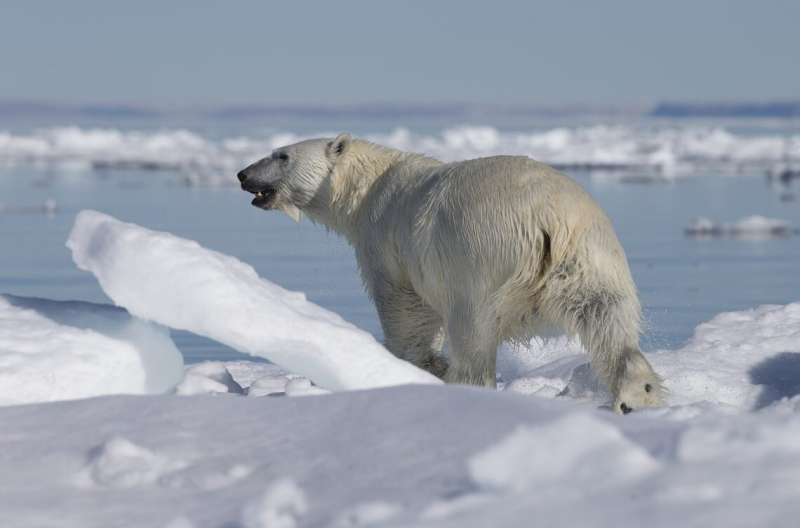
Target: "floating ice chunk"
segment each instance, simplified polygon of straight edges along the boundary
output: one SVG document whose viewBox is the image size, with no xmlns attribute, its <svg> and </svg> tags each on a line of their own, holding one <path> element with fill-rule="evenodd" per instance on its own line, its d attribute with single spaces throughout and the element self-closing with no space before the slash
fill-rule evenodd
<svg viewBox="0 0 800 528">
<path fill-rule="evenodd" d="M 722 234 L 722 226 L 715 223 L 710 219 L 706 217 L 697 217 L 692 220 L 685 231 L 688 235 L 699 236 L 707 235 L 716 236 Z"/>
<path fill-rule="evenodd" d="M 266 358 L 290 371 L 309 378 L 320 387 L 331 390 L 360 389 L 410 383 L 441 383 L 434 376 L 392 355 L 369 334 L 347 322 L 337 315 L 306 300 L 304 294 L 289 291 L 259 277 L 253 268 L 232 257 L 203 248 L 196 242 L 122 222 L 100 212 L 84 211 L 78 215 L 67 244 L 78 267 L 94 273 L 106 293 L 119 305 L 144 318 L 209 337 L 241 351 Z"/>
<path fill-rule="evenodd" d="M 82 398 L 108 394 L 130 393 L 135 394 L 168 392 L 183 378 L 183 359 L 165 329 L 130 316 L 125 310 L 112 306 L 80 302 L 54 301 L 0 294 L 0 405 Z"/>
<path fill-rule="evenodd" d="M 694 237 L 722 237 L 755 238 L 787 237 L 797 232 L 788 221 L 764 217 L 759 215 L 753 215 L 742 219 L 732 224 L 717 223 L 707 217 L 700 217 L 693 219 L 685 230 L 686 235 Z"/>
<path fill-rule="evenodd" d="M 247 504 L 242 514 L 242 521 L 244 528 L 296 528 L 301 517 L 308 511 L 308 504 L 304 492 L 291 480 L 285 479 L 272 484 L 261 497 Z"/>
<path fill-rule="evenodd" d="M 742 219 L 735 223 L 731 228 L 733 233 L 741 235 L 756 234 L 766 234 L 776 236 L 783 236 L 788 235 L 792 232 L 790 223 L 782 220 L 769 218 L 758 215 L 754 215 Z"/>
<path fill-rule="evenodd" d="M 0 202 L 0 213 L 7 214 L 44 214 L 47 216 L 54 216 L 58 210 L 58 203 L 52 198 L 47 198 L 44 202 L 38 205 L 27 205 L 13 204 L 15 205 L 5 204 Z"/>
</svg>

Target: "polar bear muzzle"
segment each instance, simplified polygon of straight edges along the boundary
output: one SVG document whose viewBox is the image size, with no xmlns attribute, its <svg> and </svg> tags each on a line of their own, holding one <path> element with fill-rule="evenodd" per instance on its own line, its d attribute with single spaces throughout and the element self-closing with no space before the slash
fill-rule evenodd
<svg viewBox="0 0 800 528">
<path fill-rule="evenodd" d="M 263 209 L 272 209 L 274 204 L 277 193 L 275 186 L 267 182 L 261 181 L 257 178 L 252 178 L 249 173 L 256 164 L 254 164 L 238 173 L 237 177 L 241 184 L 241 188 L 247 192 L 255 195 L 255 198 L 251 201 L 251 205 Z"/>
<path fill-rule="evenodd" d="M 251 205 L 266 210 L 272 209 L 274 205 L 276 194 L 276 189 L 272 185 L 266 184 L 261 191 L 248 191 L 255 195 L 254 199 L 251 201 Z"/>
</svg>

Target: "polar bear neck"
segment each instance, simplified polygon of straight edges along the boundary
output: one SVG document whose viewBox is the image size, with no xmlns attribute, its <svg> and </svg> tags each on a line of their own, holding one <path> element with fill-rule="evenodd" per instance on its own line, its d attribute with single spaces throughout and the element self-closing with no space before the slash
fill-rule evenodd
<svg viewBox="0 0 800 528">
<path fill-rule="evenodd" d="M 362 211 L 365 198 L 377 182 L 402 166 L 410 165 L 429 166 L 442 164 L 440 161 L 417 154 L 404 152 L 375 144 L 362 140 L 353 140 L 348 150 L 336 163 L 332 171 L 328 190 L 323 193 L 319 193 L 312 209 L 308 212 L 312 218 L 346 237 L 352 243 L 355 229 Z"/>
</svg>

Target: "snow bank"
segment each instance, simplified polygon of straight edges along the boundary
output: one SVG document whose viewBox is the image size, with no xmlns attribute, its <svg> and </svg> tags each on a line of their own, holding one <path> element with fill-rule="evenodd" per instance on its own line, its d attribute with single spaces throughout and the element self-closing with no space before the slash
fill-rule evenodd
<svg viewBox="0 0 800 528">
<path fill-rule="evenodd" d="M 0 405 L 82 398 L 108 394 L 132 393 L 137 394 L 167 392 L 183 378 L 182 356 L 173 343 L 166 330 L 133 317 L 123 310 L 115 307 L 83 302 L 62 302 L 0 294 Z"/>
<path fill-rule="evenodd" d="M 390 354 L 368 333 L 360 330 L 337 315 L 307 301 L 302 293 L 291 292 L 259 277 L 253 268 L 232 257 L 205 249 L 195 242 L 125 223 L 98 212 L 84 210 L 78 216 L 67 243 L 79 268 L 93 272 L 104 290 L 114 302 L 140 317 L 209 337 L 243 352 L 263 357 L 330 390 L 360 389 L 409 383 L 441 383 L 434 376 Z"/>
<path fill-rule="evenodd" d="M 165 526 L 172 521 L 197 528 L 227 526 L 317 526 L 514 527 L 531 525 L 616 527 L 647 524 L 651 528 L 682 526 L 791 526 L 797 518 L 800 490 L 800 395 L 752 413 L 707 412 L 697 415 L 634 413 L 625 417 L 565 398 L 545 399 L 457 386 L 403 386 L 310 398 L 178 397 L 174 396 L 118 397 L 0 408 L 0 505 L 4 526 L 58 526 L 62 528 Z"/>
<path fill-rule="evenodd" d="M 660 351 L 649 356 L 657 371 L 665 377 L 670 393 L 669 399 L 672 404 L 687 404 L 706 401 L 742 409 L 761 408 L 783 398 L 800 394 L 800 302 L 783 306 L 765 305 L 751 310 L 723 313 L 696 328 L 694 335 L 684 347 L 675 351 Z"/>
<path fill-rule="evenodd" d="M 754 215 L 741 219 L 733 224 L 717 223 L 705 217 L 699 217 L 693 220 L 685 230 L 686 234 L 693 237 L 714 237 L 759 238 L 787 237 L 797 232 L 788 221 L 764 217 L 759 215 Z"/>
<path fill-rule="evenodd" d="M 121 437 L 116 437 L 109 440 L 94 450 L 89 464 L 83 473 L 79 474 L 76 482 L 80 486 L 89 486 L 93 485 L 109 487 L 126 488 L 151 485 L 161 480 L 167 475 L 183 468 L 185 464 L 179 459 L 161 455 Z"/>
<path fill-rule="evenodd" d="M 295 482 L 285 479 L 271 485 L 262 496 L 245 506 L 242 517 L 243 528 L 295 528 L 303 514 L 308 510 L 307 499 Z"/>
<path fill-rule="evenodd" d="M 616 427 L 588 414 L 571 414 L 558 420 L 536 428 L 521 427 L 495 445 L 471 458 L 469 464 L 471 478 L 483 488 L 493 491 L 505 491 L 513 493 L 535 492 L 545 501 L 555 490 L 555 495 L 549 498 L 563 500 L 565 491 L 573 494 L 591 488 L 593 484 L 602 481 L 605 489 L 640 478 L 656 470 L 659 465 L 648 452 L 636 443 L 625 438 Z M 570 474 L 570 479 L 576 486 L 571 490 L 548 488 L 548 484 Z"/>
<path fill-rule="evenodd" d="M 594 125 L 515 132 L 501 131 L 493 127 L 465 126 L 445 129 L 435 134 L 417 134 L 401 127 L 387 134 L 374 134 L 367 138 L 392 147 L 425 153 L 447 161 L 499 154 L 522 154 L 560 167 L 612 170 L 644 169 L 653 178 L 669 178 L 692 169 L 723 168 L 769 168 L 779 162 L 800 161 L 800 136 L 785 137 L 778 134 L 738 135 L 720 127 L 682 126 Z M 214 141 L 187 130 L 131 131 L 62 127 L 44 129 L 25 135 L 0 132 L 0 164 L 56 164 L 66 168 L 89 169 L 137 168 L 147 170 L 179 170 L 188 182 L 235 184 L 233 176 L 239 168 L 266 155 L 274 148 L 309 137 L 336 135 L 337 130 L 304 136 L 283 132 L 260 137 L 232 137 Z"/>
</svg>

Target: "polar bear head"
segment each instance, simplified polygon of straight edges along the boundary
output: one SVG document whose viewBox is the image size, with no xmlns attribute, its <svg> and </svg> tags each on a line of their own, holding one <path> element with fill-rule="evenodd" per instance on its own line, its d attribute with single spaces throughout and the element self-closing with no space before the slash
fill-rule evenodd
<svg viewBox="0 0 800 528">
<path fill-rule="evenodd" d="M 345 132 L 332 139 L 312 139 L 275 149 L 270 156 L 253 163 L 238 173 L 237 177 L 241 184 L 242 189 L 255 195 L 251 205 L 265 210 L 276 209 L 284 212 L 296 221 L 300 219 L 301 211 L 308 207 L 320 194 L 330 194 L 331 176 L 338 159 L 345 155 L 352 142 L 351 136 Z"/>
</svg>

